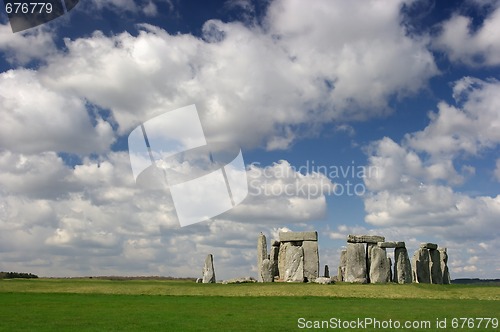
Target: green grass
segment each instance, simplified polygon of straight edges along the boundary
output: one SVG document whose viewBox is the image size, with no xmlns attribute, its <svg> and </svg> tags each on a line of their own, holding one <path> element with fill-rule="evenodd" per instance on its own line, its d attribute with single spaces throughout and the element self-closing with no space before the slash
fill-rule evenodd
<svg viewBox="0 0 500 332">
<path fill-rule="evenodd" d="M 407 321 L 423 320 L 432 322 L 432 329 L 421 329 L 421 331 L 434 331 L 436 319 L 447 318 L 448 330 L 451 330 L 451 319 L 462 317 L 500 317 L 500 287 L 488 286 L 438 285 L 356 285 L 345 284 L 327 285 L 303 284 L 245 284 L 231 285 L 211 284 L 207 285 L 181 281 L 121 281 L 73 279 L 42 279 L 38 280 L 0 280 L 0 331 L 73 331 L 77 330 L 92 331 L 281 331 L 298 330 L 297 324 L 300 317 L 310 321 L 335 319 L 350 320 L 368 317 L 380 320 Z M 377 329 L 359 329 L 363 331 L 369 331 Z"/>
</svg>

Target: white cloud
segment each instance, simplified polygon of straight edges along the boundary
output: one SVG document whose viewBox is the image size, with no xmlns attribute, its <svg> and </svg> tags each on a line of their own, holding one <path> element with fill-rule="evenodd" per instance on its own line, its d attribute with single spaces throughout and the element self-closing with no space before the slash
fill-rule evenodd
<svg viewBox="0 0 500 332">
<path fill-rule="evenodd" d="M 121 152 L 112 152 L 98 160 L 84 159 L 83 164 L 70 168 L 55 153 L 49 152 L 36 155 L 25 155 L 5 151 L 0 156 L 0 251 L 2 255 L 2 269 L 29 271 L 43 275 L 56 276 L 106 274 L 198 276 L 205 254 L 214 253 L 220 279 L 255 274 L 254 248 L 258 233 L 263 230 L 269 237 L 279 225 L 295 222 L 309 222 L 315 218 L 321 218 L 326 209 L 325 196 L 320 192 L 298 192 L 295 185 L 310 188 L 321 185 L 325 193 L 332 184 L 323 176 L 311 174 L 300 175 L 294 171 L 288 162 L 282 161 L 265 169 L 254 165 L 248 174 L 254 186 L 247 200 L 230 212 L 207 221 L 180 229 L 170 196 L 166 188 L 146 188 L 136 185 L 128 161 L 128 154 Z M 266 195 L 258 189 L 274 187 L 274 194 Z M 40 261 L 40 257 L 51 257 L 51 260 Z M 287 185 L 293 186 L 284 192 Z"/>
<path fill-rule="evenodd" d="M 141 122 L 166 111 L 195 103 L 202 116 L 205 133 L 214 140 L 231 140 L 246 146 L 264 145 L 270 150 L 287 148 L 299 137 L 313 134 L 317 126 L 329 121 L 351 119 L 364 119 L 385 114 L 390 111 L 387 102 L 388 97 L 418 92 L 437 71 L 432 55 L 427 49 L 427 40 L 410 38 L 400 24 L 400 4 L 396 2 L 331 5 L 330 1 L 317 1 L 312 4 L 295 1 L 276 1 L 271 4 L 263 27 L 254 25 L 248 26 L 238 22 L 225 23 L 215 20 L 205 22 L 202 39 L 189 35 L 171 35 L 161 29 L 143 24 L 137 37 L 126 33 L 110 36 L 96 33 L 90 37 L 66 41 L 67 52 L 51 58 L 50 64 L 41 71 L 45 84 L 53 89 L 72 94 L 111 111 L 119 126 L 119 133 L 124 134 Z M 354 13 L 348 17 L 341 12 Z"/>
<path fill-rule="evenodd" d="M 365 183 L 370 192 L 364 196 L 366 214 L 365 222 L 378 227 L 383 234 L 399 229 L 408 238 L 417 238 L 423 241 L 437 242 L 444 247 L 448 246 L 455 252 L 457 261 L 453 267 L 455 273 L 460 274 L 475 272 L 479 275 L 485 275 L 489 269 L 484 261 L 464 263 L 458 258 L 471 256 L 463 248 L 467 248 L 476 252 L 483 252 L 500 236 L 498 225 L 500 218 L 500 196 L 470 196 L 456 189 L 475 173 L 475 168 L 465 165 L 461 169 L 462 174 L 458 173 L 454 165 L 459 158 L 463 161 L 475 157 L 488 150 L 496 148 L 500 142 L 498 131 L 500 120 L 497 109 L 500 86 L 497 81 L 483 81 L 471 78 L 464 78 L 455 83 L 453 90 L 457 105 L 449 105 L 442 102 L 438 104 L 439 112 L 430 114 L 430 123 L 423 130 L 406 135 L 399 144 L 386 137 L 373 143 L 368 150 L 369 167 L 375 168 L 377 172 L 372 172 L 365 179 Z M 498 258 L 486 253 L 488 264 L 498 265 Z"/>
<path fill-rule="evenodd" d="M 434 47 L 445 52 L 451 61 L 464 63 L 468 65 L 475 66 L 483 65 L 490 66 L 495 66 L 500 64 L 500 45 L 498 41 L 500 37 L 500 2 L 495 2 L 493 8 L 477 30 L 472 27 L 472 18 L 456 14 L 442 24 L 440 33 L 434 42 Z"/>
<path fill-rule="evenodd" d="M 96 125 L 92 124 L 83 101 L 72 96 L 62 94 L 47 87 L 40 82 L 37 72 L 24 69 L 6 71 L 0 74 L 0 112 L 2 119 L 0 126 L 0 138 L 3 148 L 11 150 L 24 152 L 59 151 L 81 153 L 103 152 L 108 149 L 110 144 L 115 140 L 110 124 L 98 117 L 95 118 Z"/>
<path fill-rule="evenodd" d="M 3 54 L 5 59 L 12 64 L 19 65 L 24 65 L 33 60 L 39 60 L 44 61 L 53 54 L 56 53 L 56 47 L 53 34 L 44 26 L 31 29 L 25 32 L 13 33 L 11 27 L 7 24 L 0 24 L 0 50 Z"/>
<path fill-rule="evenodd" d="M 244 220 L 252 222 L 259 220 L 259 223 L 277 223 L 308 222 L 324 218 L 326 213 L 326 196 L 333 192 L 334 185 L 324 174 L 316 173 L 300 174 L 286 161 L 282 160 L 272 165 L 262 168 L 257 165 L 251 165 L 247 173 L 249 186 L 249 194 L 242 204 L 229 212 L 228 215 L 238 220 Z"/>
<path fill-rule="evenodd" d="M 469 77 L 465 77 L 454 83 L 453 93 L 457 106 L 449 105 L 443 102 L 438 103 L 438 113 L 430 113 L 431 122 L 424 130 L 410 134 L 405 137 L 407 144 L 418 151 L 426 152 L 434 158 L 440 158 L 449 159 L 461 154 L 476 155 L 479 151 L 496 146 L 500 141 L 500 114 L 497 109 L 500 102 L 500 82 L 494 79 L 487 81 Z"/>
</svg>

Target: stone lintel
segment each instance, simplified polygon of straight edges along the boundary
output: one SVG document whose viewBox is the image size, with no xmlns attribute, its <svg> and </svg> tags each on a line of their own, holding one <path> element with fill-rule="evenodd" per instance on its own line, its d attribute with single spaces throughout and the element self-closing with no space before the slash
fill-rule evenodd
<svg viewBox="0 0 500 332">
<path fill-rule="evenodd" d="M 420 248 L 435 250 L 438 248 L 438 245 L 433 243 L 421 243 L 420 246 Z"/>
<path fill-rule="evenodd" d="M 279 232 L 279 236 L 280 242 L 286 242 L 305 241 L 317 241 L 318 238 L 316 230 L 312 232 Z"/>
<path fill-rule="evenodd" d="M 391 241 L 387 242 L 378 242 L 377 245 L 378 247 L 383 248 L 405 248 L 405 242 L 401 241 L 395 242 L 397 241 Z"/>
<path fill-rule="evenodd" d="M 349 234 L 347 238 L 347 242 L 350 243 L 372 243 L 376 244 L 379 242 L 385 242 L 385 237 L 381 236 L 373 235 L 353 235 Z"/>
</svg>

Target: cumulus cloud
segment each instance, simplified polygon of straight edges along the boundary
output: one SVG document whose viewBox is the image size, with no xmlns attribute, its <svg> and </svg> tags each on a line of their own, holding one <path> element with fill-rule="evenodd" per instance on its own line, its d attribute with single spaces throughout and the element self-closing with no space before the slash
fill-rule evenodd
<svg viewBox="0 0 500 332">
<path fill-rule="evenodd" d="M 2 148 L 22 152 L 62 151 L 76 153 L 104 152 L 114 140 L 114 135 L 110 124 L 99 117 L 91 118 L 88 113 L 84 101 L 72 96 L 67 96 L 44 85 L 40 80 L 37 71 L 24 69 L 6 71 L 0 74 L 0 106 L 2 117 L 2 121 L 0 125 L 0 138 L 2 142 Z"/>
<path fill-rule="evenodd" d="M 369 167 L 376 168 L 377 172 L 370 172 L 364 181 L 369 192 L 364 198 L 366 214 L 365 221 L 390 234 L 392 228 L 402 228 L 407 237 L 419 238 L 426 241 L 423 237 L 431 237 L 444 246 L 451 246 L 461 254 L 466 255 L 455 242 L 466 243 L 468 247 L 481 252 L 498 237 L 498 221 L 500 217 L 500 196 L 471 196 L 456 189 L 475 174 L 473 167 L 465 165 L 459 173 L 455 167 L 456 160 L 460 158 L 467 160 L 498 146 L 500 142 L 498 135 L 499 120 L 497 106 L 500 87 L 497 81 L 484 81 L 467 77 L 456 82 L 453 89 L 456 105 L 449 105 L 442 102 L 438 104 L 438 113 L 430 113 L 430 122 L 423 130 L 406 135 L 402 141 L 398 143 L 387 137 L 373 143 L 368 150 Z M 455 268 L 457 272 L 471 272 L 473 264 L 457 262 Z M 487 255 L 491 263 L 498 264 L 495 258 Z"/>
<path fill-rule="evenodd" d="M 444 51 L 450 60 L 454 62 L 460 62 L 472 66 L 478 66 L 482 65 L 489 66 L 495 66 L 500 64 L 500 46 L 498 42 L 500 35 L 500 3 L 497 1 L 493 2 L 487 1 L 477 1 L 480 6 L 488 5 L 494 8 L 489 10 L 489 14 L 477 29 L 473 27 L 472 18 L 457 14 L 455 14 L 448 20 L 441 24 L 441 31 L 435 40 L 433 44 L 436 49 Z"/>
<path fill-rule="evenodd" d="M 268 223 L 284 222 L 288 223 L 297 222 L 305 222 L 323 219 L 326 213 L 326 197 L 333 192 L 335 186 L 326 175 L 313 172 L 305 174 L 298 172 L 286 161 L 282 160 L 277 163 L 262 168 L 255 164 L 251 165 L 248 171 L 249 195 L 242 204 L 229 212 L 229 215 L 239 220 L 245 220 L 251 222 Z"/>
<path fill-rule="evenodd" d="M 4 55 L 5 60 L 14 65 L 25 65 L 33 60 L 39 60 L 43 61 L 56 52 L 57 50 L 54 40 L 54 35 L 44 26 L 38 27 L 25 32 L 13 33 L 9 24 L 0 24 L 0 50 Z"/>
<path fill-rule="evenodd" d="M 262 230 L 270 237 L 280 225 L 296 222 L 306 223 L 323 217 L 326 207 L 325 196 L 332 184 L 323 174 L 298 174 L 288 162 L 282 161 L 266 168 L 254 165 L 249 168 L 250 193 L 247 199 L 233 210 L 204 222 L 181 229 L 168 188 L 149 188 L 143 184 L 136 185 L 131 171 L 127 153 L 113 152 L 96 160 L 85 158 L 80 165 L 69 167 L 54 153 L 27 155 L 5 151 L 0 156 L 0 165 L 3 171 L 0 176 L 0 250 L 2 254 L 2 263 L 11 269 L 33 267 L 43 275 L 122 274 L 154 274 L 184 276 L 196 276 L 206 254 L 214 253 L 221 277 L 232 277 L 250 273 L 255 268 L 254 249 L 256 236 Z M 40 261 L 42 255 L 48 255 L 52 259 Z"/>
<path fill-rule="evenodd" d="M 470 77 L 465 77 L 454 83 L 453 96 L 457 105 L 452 105 L 442 102 L 438 104 L 438 113 L 430 113 L 431 123 L 423 130 L 406 136 L 407 144 L 416 150 L 425 152 L 436 158 L 454 158 L 461 154 L 476 155 L 479 151 L 496 146 L 500 141 L 500 116 L 497 108 L 500 103 L 500 82 L 494 79 L 486 81 Z"/>
<path fill-rule="evenodd" d="M 119 133 L 124 134 L 139 123 L 163 112 L 194 103 L 200 110 L 206 134 L 219 140 L 235 141 L 245 146 L 264 145 L 270 150 L 287 148 L 299 137 L 312 134 L 319 124 L 335 120 L 364 119 L 385 114 L 389 111 L 387 99 L 392 96 L 402 96 L 419 91 L 437 71 L 432 55 L 427 49 L 427 40 L 409 37 L 400 23 L 399 2 L 389 2 L 380 7 L 377 2 L 333 6 L 327 1 L 318 1 L 312 5 L 294 1 L 276 1 L 271 3 L 263 26 L 213 20 L 204 23 L 202 38 L 186 34 L 172 35 L 152 25 L 141 25 L 137 37 L 126 33 L 109 36 L 97 32 L 90 37 L 66 41 L 67 52 L 51 58 L 50 64 L 41 71 L 45 85 L 72 94 L 111 111 L 119 126 Z M 357 13 L 348 18 L 342 12 Z"/>
<path fill-rule="evenodd" d="M 298 174 L 286 160 L 263 168 L 255 164 L 248 169 L 250 192 L 243 204 L 211 221 L 180 229 L 168 191 L 134 184 L 127 153 L 109 151 L 117 136 L 125 136 L 142 121 L 186 105 L 197 104 L 205 134 L 210 140 L 235 142 L 247 147 L 263 147 L 269 150 L 287 149 L 299 138 L 314 134 L 324 123 L 363 120 L 390 113 L 388 99 L 413 94 L 426 86 L 427 80 L 438 73 L 426 36 L 410 36 L 401 24 L 401 2 L 332 3 L 326 0 L 310 3 L 280 0 L 271 2 L 262 23 L 206 21 L 201 35 L 171 34 L 153 25 L 139 25 L 137 33 L 104 34 L 98 31 L 89 36 L 64 40 L 64 50 L 55 50 L 48 32 L 0 36 L 0 48 L 12 63 L 24 64 L 34 59 L 46 59 L 36 70 L 17 69 L 0 74 L 1 141 L 0 166 L 0 248 L 3 264 L 13 270 L 32 268 L 41 275 L 122 274 L 148 274 L 196 276 L 207 253 L 213 253 L 219 277 L 228 277 L 255 270 L 254 241 L 260 230 L 273 237 L 282 226 L 294 222 L 305 229 L 310 221 L 325 217 L 327 194 L 336 187 L 322 174 Z M 455 85 L 456 105 L 440 104 L 427 129 L 408 136 L 401 144 L 385 138 L 371 146 L 370 165 L 378 167 L 373 177 L 364 178 L 367 188 L 373 192 L 364 199 L 368 221 L 389 238 L 418 240 L 431 226 L 444 245 L 453 244 L 449 239 L 476 235 L 482 239 L 480 246 L 469 245 L 482 255 L 498 235 L 484 232 L 498 220 L 499 197 L 471 197 L 456 192 L 450 187 L 464 182 L 472 172 L 467 167 L 457 171 L 448 157 L 475 153 L 498 143 L 494 128 L 488 127 L 478 139 L 472 131 L 497 121 L 491 104 L 497 104 L 496 81 L 463 80 Z M 117 0 L 105 2 L 94 0 L 92 6 L 123 12 L 142 11 L 149 16 L 158 13 L 150 1 L 136 2 Z M 56 153 L 62 151 L 80 154 L 83 163 L 69 168 Z M 331 232 L 331 239 L 340 239 L 349 232 L 364 233 L 373 230 L 343 226 Z M 246 1 L 230 1 L 227 6 L 239 6 L 250 16 L 253 10 Z M 354 134 L 352 126 L 338 125 L 336 130 Z M 463 271 L 472 264 L 456 262 L 455 269 Z M 413 227 L 398 227 L 402 219 Z M 449 231 L 450 219 L 456 227 Z M 453 131 L 452 142 L 446 140 Z"/>
</svg>

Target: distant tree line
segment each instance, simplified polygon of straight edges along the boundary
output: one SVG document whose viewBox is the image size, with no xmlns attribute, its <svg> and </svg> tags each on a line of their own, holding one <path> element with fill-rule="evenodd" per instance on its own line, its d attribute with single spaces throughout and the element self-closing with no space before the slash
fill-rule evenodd
<svg viewBox="0 0 500 332">
<path fill-rule="evenodd" d="M 8 272 L 0 272 L 0 279 L 13 279 L 17 278 L 30 279 L 34 279 L 38 278 L 38 276 L 34 274 L 30 273 L 9 272 Z"/>
</svg>

